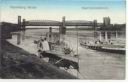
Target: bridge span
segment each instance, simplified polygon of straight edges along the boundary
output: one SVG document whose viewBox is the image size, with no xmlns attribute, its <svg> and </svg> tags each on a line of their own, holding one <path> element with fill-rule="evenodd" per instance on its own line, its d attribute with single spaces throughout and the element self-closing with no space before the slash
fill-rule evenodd
<svg viewBox="0 0 128 82">
<path fill-rule="evenodd" d="M 29 20 L 25 22 L 25 26 L 62 26 L 63 22 L 51 20 Z M 94 25 L 94 21 L 90 21 L 80 20 L 69 20 L 65 21 L 65 26 L 93 26 Z M 102 23 L 98 23 L 98 26 L 102 25 L 100 24 Z"/>
<path fill-rule="evenodd" d="M 65 34 L 66 30 L 66 26 L 92 26 L 94 29 L 95 31 L 96 27 L 99 27 L 104 24 L 102 23 L 97 23 L 97 20 L 90 21 L 82 20 L 65 20 L 65 17 L 62 18 L 62 21 L 48 20 L 29 20 L 23 19 L 22 23 L 21 20 L 21 16 L 18 16 L 18 27 L 21 29 L 25 30 L 25 27 L 28 26 L 59 26 L 60 30 L 60 33 Z"/>
</svg>

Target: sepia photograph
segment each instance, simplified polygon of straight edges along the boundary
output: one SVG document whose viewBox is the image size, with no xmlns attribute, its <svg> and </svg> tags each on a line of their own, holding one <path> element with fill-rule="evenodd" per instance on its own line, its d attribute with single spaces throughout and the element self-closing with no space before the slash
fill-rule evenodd
<svg viewBox="0 0 128 82">
<path fill-rule="evenodd" d="M 85 80 L 126 80 L 126 0 L 0 0 L 0 79 L 73 79 L 78 80 L 76 79 Z"/>
</svg>

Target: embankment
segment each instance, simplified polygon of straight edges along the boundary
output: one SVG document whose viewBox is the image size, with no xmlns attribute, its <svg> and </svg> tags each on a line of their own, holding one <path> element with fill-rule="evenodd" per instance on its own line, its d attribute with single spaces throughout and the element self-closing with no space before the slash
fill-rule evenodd
<svg viewBox="0 0 128 82">
<path fill-rule="evenodd" d="M 1 63 L 0 74 L 0 78 L 7 79 L 19 79 L 17 78 L 24 79 L 77 79 L 77 77 L 75 77 L 65 71 L 61 70 L 54 66 L 50 64 L 45 62 L 38 57 L 24 50 L 9 43 L 5 40 L 2 40 L 1 47 L 2 51 L 1 49 Z"/>
</svg>

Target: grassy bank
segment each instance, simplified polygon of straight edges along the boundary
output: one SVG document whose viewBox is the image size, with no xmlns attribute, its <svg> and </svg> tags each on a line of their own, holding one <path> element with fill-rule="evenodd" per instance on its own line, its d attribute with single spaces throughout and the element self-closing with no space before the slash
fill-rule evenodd
<svg viewBox="0 0 128 82">
<path fill-rule="evenodd" d="M 0 74 L 0 78 L 7 79 L 5 78 L 13 79 L 15 78 L 16 79 L 20 78 L 25 79 L 77 79 L 77 78 L 66 72 L 62 70 L 61 70 L 54 66 L 50 64 L 45 62 L 36 56 L 26 51 L 11 44 L 4 40 L 2 42 L 1 48 L 2 46 L 1 55 L 1 65 Z"/>
</svg>

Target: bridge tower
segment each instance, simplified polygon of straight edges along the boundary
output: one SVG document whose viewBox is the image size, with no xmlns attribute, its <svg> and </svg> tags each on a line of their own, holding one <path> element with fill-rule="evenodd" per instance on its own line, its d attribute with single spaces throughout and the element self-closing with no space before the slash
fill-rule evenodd
<svg viewBox="0 0 128 82">
<path fill-rule="evenodd" d="M 21 16 L 18 16 L 18 28 L 21 29 Z"/>
<path fill-rule="evenodd" d="M 96 33 L 97 27 L 97 20 L 94 20 L 93 22 L 94 34 L 94 38 L 98 37 L 97 36 L 97 31 Z"/>
<path fill-rule="evenodd" d="M 66 34 L 66 29 L 65 20 L 65 16 L 63 16 L 62 19 L 62 24 L 59 28 L 60 32 L 60 34 Z"/>
<path fill-rule="evenodd" d="M 23 18 L 22 26 L 22 30 L 25 30 L 25 24 L 26 20 L 24 19 Z"/>
</svg>

